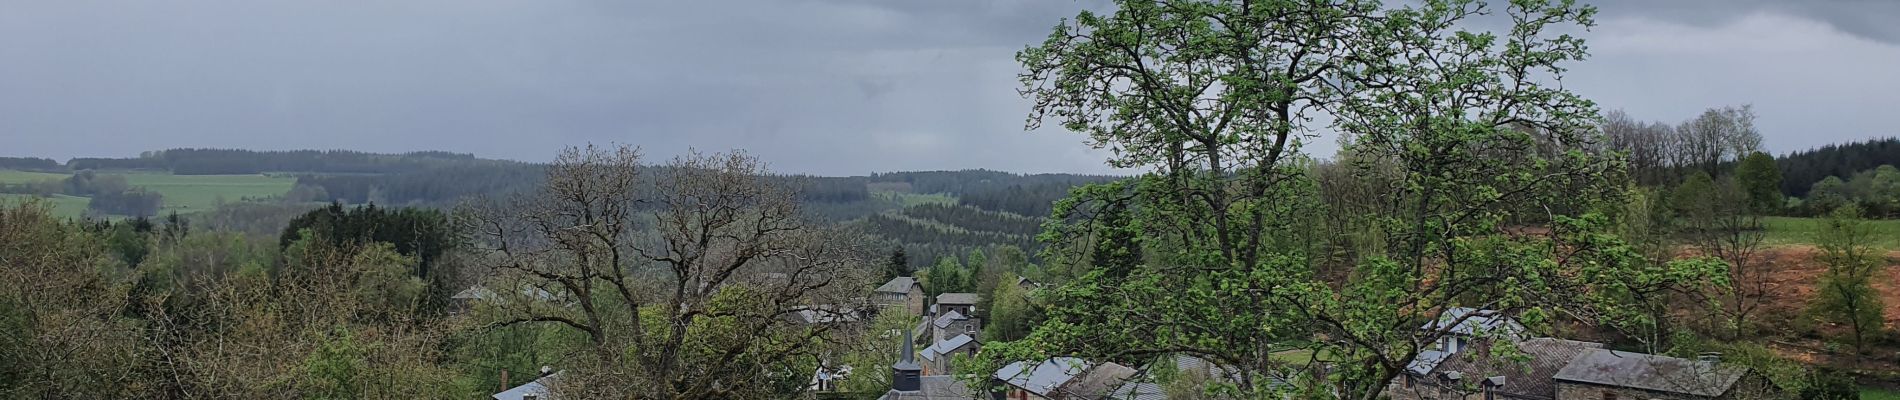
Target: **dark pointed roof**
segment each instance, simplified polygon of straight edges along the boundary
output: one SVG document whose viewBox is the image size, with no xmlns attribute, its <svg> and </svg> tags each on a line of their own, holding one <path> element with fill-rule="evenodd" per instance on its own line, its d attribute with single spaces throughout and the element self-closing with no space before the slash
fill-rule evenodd
<svg viewBox="0 0 1900 400">
<path fill-rule="evenodd" d="M 895 370 L 904 371 L 914 370 L 918 372 L 922 370 L 921 366 L 915 361 L 913 340 L 909 332 L 906 332 L 903 342 L 903 349 L 902 358 L 891 367 Z"/>
</svg>

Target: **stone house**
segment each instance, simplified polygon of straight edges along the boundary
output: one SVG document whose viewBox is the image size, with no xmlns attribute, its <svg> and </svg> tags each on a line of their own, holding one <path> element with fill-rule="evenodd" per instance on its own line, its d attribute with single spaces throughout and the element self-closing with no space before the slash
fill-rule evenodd
<svg viewBox="0 0 1900 400">
<path fill-rule="evenodd" d="M 959 335 L 952 338 L 936 342 L 920 352 L 919 356 L 923 361 L 921 365 L 924 375 L 948 375 L 952 373 L 952 361 L 957 354 L 962 354 L 968 357 L 974 357 L 979 348 L 979 344 L 973 337 L 966 335 Z"/>
<path fill-rule="evenodd" d="M 1010 364 L 997 371 L 993 378 L 1006 386 L 1003 398 L 1017 400 L 1046 400 L 1099 399 L 1108 398 L 1126 385 L 1129 380 L 1137 375 L 1138 371 L 1133 368 L 1114 363 L 1096 363 L 1072 357 L 1058 357 L 1038 363 L 1018 362 Z"/>
<path fill-rule="evenodd" d="M 921 282 L 912 277 L 896 277 L 874 290 L 874 300 L 877 304 L 885 306 L 900 306 L 912 315 L 923 315 L 926 297 Z"/>
<path fill-rule="evenodd" d="M 937 296 L 936 302 L 931 308 L 932 315 L 943 315 L 952 311 L 956 311 L 967 316 L 975 315 L 975 307 L 980 299 L 980 295 L 973 293 L 944 293 Z"/>
<path fill-rule="evenodd" d="M 929 329 L 932 333 L 930 336 L 932 341 L 943 341 L 961 335 L 965 335 L 975 338 L 979 338 L 982 327 L 980 319 L 967 316 L 957 310 L 951 310 L 942 315 L 938 316 L 931 321 Z"/>
<path fill-rule="evenodd" d="M 1776 399 L 1788 397 L 1762 374 L 1740 365 L 1722 363 L 1718 354 L 1706 354 L 1695 360 L 1647 354 L 1595 349 L 1578 356 L 1553 376 L 1556 390 L 1556 400 L 1703 400 L 1714 399 L 1731 400 Z"/>
<path fill-rule="evenodd" d="M 1386 393 L 1395 400 L 1454 399 L 1485 400 L 1556 400 L 1556 390 L 1554 376 L 1581 353 L 1601 348 L 1602 344 L 1549 338 L 1535 338 L 1514 343 L 1517 352 L 1529 358 L 1524 361 L 1507 360 L 1493 355 L 1494 341 L 1485 341 L 1466 346 L 1458 353 L 1448 353 L 1435 359 L 1419 358 L 1399 377 L 1388 383 Z"/>
</svg>

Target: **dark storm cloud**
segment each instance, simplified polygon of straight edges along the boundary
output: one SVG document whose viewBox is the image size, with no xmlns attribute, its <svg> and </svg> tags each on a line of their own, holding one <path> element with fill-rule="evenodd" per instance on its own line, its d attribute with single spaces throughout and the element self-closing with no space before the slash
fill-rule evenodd
<svg viewBox="0 0 1900 400">
<path fill-rule="evenodd" d="M 340 2 L 248 0 L 117 1 L 81 0 L 0 2 L 0 155 L 119 156 L 168 147 L 341 148 L 381 151 L 438 149 L 543 161 L 565 145 L 612 142 L 641 144 L 656 158 L 699 150 L 750 149 L 782 171 L 841 174 L 887 170 L 985 167 L 1017 171 L 1108 171 L 1077 134 L 1021 131 L 1028 104 L 1016 95 L 1014 51 L 1043 39 L 1058 20 L 1086 8 L 1103 8 L 1100 0 L 750 0 L 737 1 L 429 0 Z M 1894 4 L 1874 1 L 1786 4 L 1758 0 L 1658 2 L 1617 0 L 1602 2 L 1602 26 L 1587 34 L 1596 57 L 1574 69 L 1568 87 L 1643 118 L 1679 120 L 1709 106 L 1757 103 L 1771 149 L 1780 151 L 1895 132 L 1878 119 L 1885 105 L 1900 102 L 1900 80 L 1887 70 L 1900 63 L 1893 32 Z M 1323 139 L 1311 151 L 1330 153 Z"/>
<path fill-rule="evenodd" d="M 1846 33 L 1888 43 L 1900 43 L 1900 24 L 1893 23 L 1900 17 L 1900 2 L 1888 0 L 1693 0 L 1602 0 L 1585 2 L 1597 6 L 1606 17 L 1647 17 L 1685 22 L 1707 27 L 1713 27 L 1750 14 L 1763 13 L 1781 14 L 1823 22 Z"/>
</svg>

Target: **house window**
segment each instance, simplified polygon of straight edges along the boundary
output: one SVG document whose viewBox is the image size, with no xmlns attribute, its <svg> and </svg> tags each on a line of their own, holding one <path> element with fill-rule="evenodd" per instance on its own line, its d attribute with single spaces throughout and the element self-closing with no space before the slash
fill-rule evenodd
<svg viewBox="0 0 1900 400">
<path fill-rule="evenodd" d="M 1403 386 L 1408 389 L 1413 388 L 1415 383 L 1413 375 L 1404 375 Z"/>
<path fill-rule="evenodd" d="M 1616 393 L 1606 390 L 1602 394 L 1602 400 L 1617 400 Z"/>
</svg>

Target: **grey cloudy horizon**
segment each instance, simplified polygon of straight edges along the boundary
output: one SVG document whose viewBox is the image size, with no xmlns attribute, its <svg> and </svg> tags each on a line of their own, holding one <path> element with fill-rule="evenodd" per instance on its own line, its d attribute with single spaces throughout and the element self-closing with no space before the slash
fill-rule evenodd
<svg viewBox="0 0 1900 400">
<path fill-rule="evenodd" d="M 1112 173 L 1104 152 L 1087 148 L 1082 136 L 1051 128 L 1023 133 L 1029 103 L 1018 96 L 1014 52 L 1045 37 L 1058 20 L 1084 9 L 1103 9 L 1104 0 L 737 0 L 733 1 L 447 0 L 356 2 L 193 0 L 150 2 L 88 0 L 0 1 L 0 156 L 123 157 L 163 148 L 344 149 L 380 152 L 442 150 L 495 158 L 545 162 L 566 145 L 615 142 L 641 145 L 651 157 L 665 158 L 688 150 L 748 149 L 780 172 L 846 176 L 887 171 L 983 168 L 1016 172 Z M 1682 121 L 1711 106 L 1754 104 L 1767 149 L 1778 154 L 1829 144 L 1898 134 L 1883 114 L 1900 102 L 1900 74 L 1900 2 L 1841 0 L 1802 2 L 1691 0 L 1674 1 L 1600 0 L 1599 25 L 1587 33 L 1592 59 L 1573 65 L 1563 84 L 1604 106 L 1645 120 Z M 1321 138 L 1308 149 L 1323 156 L 1333 147 Z"/>
</svg>

